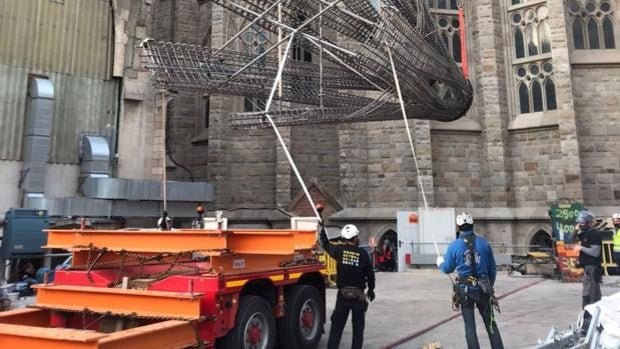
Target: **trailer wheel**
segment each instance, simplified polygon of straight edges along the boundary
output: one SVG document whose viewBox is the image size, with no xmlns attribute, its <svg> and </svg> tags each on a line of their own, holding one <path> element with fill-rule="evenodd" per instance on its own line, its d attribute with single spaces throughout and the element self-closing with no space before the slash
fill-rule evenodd
<svg viewBox="0 0 620 349">
<path fill-rule="evenodd" d="M 260 297 L 256 296 L 243 296 L 241 298 L 235 321 L 235 327 L 226 335 L 222 344 L 224 348 L 237 349 L 237 348 L 250 349 L 269 349 L 273 348 L 275 344 L 276 328 L 275 319 L 272 310 L 267 301 Z"/>
<path fill-rule="evenodd" d="M 284 317 L 277 319 L 279 342 L 285 347 L 305 349 L 313 349 L 317 347 L 320 341 L 322 334 L 322 326 L 325 318 L 323 302 L 319 291 L 314 287 L 307 285 L 296 285 L 286 292 L 286 314 Z"/>
</svg>

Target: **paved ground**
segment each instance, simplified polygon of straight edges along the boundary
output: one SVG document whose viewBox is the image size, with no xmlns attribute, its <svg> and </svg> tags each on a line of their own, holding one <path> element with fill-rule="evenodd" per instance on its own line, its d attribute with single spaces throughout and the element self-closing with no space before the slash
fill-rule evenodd
<svg viewBox="0 0 620 349">
<path fill-rule="evenodd" d="M 367 313 L 364 348 L 382 348 L 429 326 L 456 314 L 451 308 L 451 286 L 449 278 L 435 269 L 413 270 L 402 273 L 377 273 L 376 300 L 371 304 Z M 581 283 L 564 283 L 554 280 L 544 280 L 540 278 L 508 276 L 505 272 L 499 274 L 496 284 L 496 295 L 501 296 L 517 289 L 520 290 L 500 300 L 502 313 L 496 315 L 501 334 L 506 348 L 530 348 L 536 345 L 538 340 L 545 338 L 553 324 L 561 328 L 567 328 L 576 320 L 581 308 Z M 443 348 L 466 348 L 463 320 L 460 316 L 430 331 L 396 347 L 400 349 L 410 348 L 415 349 L 433 341 L 439 341 Z M 327 296 L 327 321 L 320 348 L 326 348 L 327 338 L 329 334 L 329 317 L 334 306 L 336 289 L 329 289 Z M 620 291 L 620 276 L 605 277 L 602 289 L 603 297 Z M 481 317 L 477 317 L 479 341 L 483 349 L 490 347 Z M 351 338 L 350 316 L 339 348 L 350 348 Z"/>
</svg>

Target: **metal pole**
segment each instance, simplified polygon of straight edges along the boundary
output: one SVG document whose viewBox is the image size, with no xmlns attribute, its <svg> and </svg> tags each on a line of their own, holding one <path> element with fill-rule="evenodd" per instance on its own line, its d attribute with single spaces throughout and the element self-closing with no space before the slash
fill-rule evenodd
<svg viewBox="0 0 620 349">
<path fill-rule="evenodd" d="M 167 188 L 166 179 L 167 181 L 166 174 L 166 106 L 165 92 L 166 91 L 162 90 L 161 95 L 161 102 L 162 138 L 162 186 L 163 206 L 163 210 L 167 212 Z"/>
<path fill-rule="evenodd" d="M 324 105 L 323 104 L 323 45 L 321 41 L 319 48 L 319 96 L 320 108 L 322 109 Z M 319 19 L 319 40 L 323 40 L 323 37 L 322 16 L 320 16 Z M 319 5 L 319 10 L 321 13 L 322 9 L 322 2 L 320 2 Z"/>
</svg>

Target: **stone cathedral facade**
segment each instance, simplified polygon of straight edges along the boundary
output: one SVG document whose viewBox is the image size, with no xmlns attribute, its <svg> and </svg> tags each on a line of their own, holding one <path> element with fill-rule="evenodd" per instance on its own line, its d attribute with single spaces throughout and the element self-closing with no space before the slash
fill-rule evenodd
<svg viewBox="0 0 620 349">
<path fill-rule="evenodd" d="M 476 93 L 469 114 L 456 122 L 444 123 L 414 120 L 414 140 L 420 168 L 421 180 L 429 205 L 470 211 L 477 221 L 479 231 L 493 241 L 521 245 L 531 243 L 533 238 L 551 232 L 548 210 L 550 203 L 565 198 L 581 202 L 599 216 L 609 216 L 620 207 L 620 99 L 620 18 L 615 11 L 619 3 L 615 0 L 464 0 L 466 31 L 461 33 L 456 0 L 427 0 L 445 43 L 458 63 L 462 61 L 460 36 L 465 35 L 471 83 Z M 314 198 L 327 204 L 332 221 L 338 224 L 357 223 L 365 235 L 379 238 L 387 232 L 396 230 L 395 211 L 416 210 L 423 205 L 422 195 L 402 120 L 314 127 L 284 127 L 281 131 Z M 169 106 L 171 157 L 186 170 L 168 160 L 168 177 L 188 181 L 189 176 L 215 184 L 216 199 L 208 208 L 284 209 L 300 214 L 310 214 L 307 203 L 272 130 L 235 131 L 224 127 L 224 117 L 229 112 L 260 108 L 264 101 L 222 96 L 206 96 L 180 93 Z M 215 47 L 219 47 L 245 25 L 232 14 L 206 1 L 184 0 L 157 0 L 152 5 L 152 36 L 158 39 Z M 259 28 L 251 28 L 233 46 L 242 51 L 260 53 L 274 40 Z M 300 47 L 295 47 L 294 59 L 318 60 Z M 237 218 L 260 219 L 247 210 L 236 212 Z M 272 224 L 283 217 L 262 218 L 264 225 Z M 159 175 L 154 164 L 153 177 Z M 345 38 L 333 38 L 345 44 Z"/>
</svg>

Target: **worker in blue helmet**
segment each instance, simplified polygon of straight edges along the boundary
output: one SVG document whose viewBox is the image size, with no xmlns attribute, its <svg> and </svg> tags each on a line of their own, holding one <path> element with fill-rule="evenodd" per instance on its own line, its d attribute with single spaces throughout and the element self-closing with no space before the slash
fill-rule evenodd
<svg viewBox="0 0 620 349">
<path fill-rule="evenodd" d="M 600 283 L 602 282 L 602 260 L 601 256 L 602 240 L 600 233 L 594 228 L 595 224 L 595 220 L 593 214 L 587 210 L 583 210 L 577 215 L 576 222 L 579 230 L 578 235 L 579 243 L 573 249 L 579 253 L 579 266 L 584 269 L 584 274 L 582 280 L 583 287 L 582 298 L 582 306 L 584 307 L 589 304 L 595 303 L 601 299 Z"/>
<path fill-rule="evenodd" d="M 455 293 L 453 306 L 455 310 L 461 309 L 465 327 L 467 345 L 468 349 L 480 348 L 476 332 L 475 312 L 473 307 L 477 307 L 484 321 L 492 349 L 503 349 L 503 342 L 498 327 L 493 315 L 494 307 L 499 310 L 499 305 L 494 295 L 493 287 L 495 282 L 497 269 L 492 250 L 488 242 L 474 233 L 474 220 L 468 213 L 464 212 L 457 215 L 456 221 L 459 231 L 458 238 L 449 245 L 444 257 L 440 255 L 437 259 L 437 265 L 443 273 L 450 274 L 456 270 L 458 274 L 457 280 L 454 286 Z"/>
</svg>

